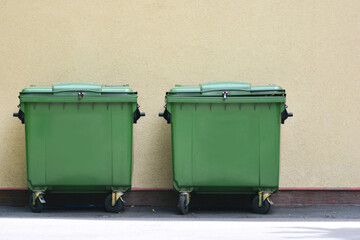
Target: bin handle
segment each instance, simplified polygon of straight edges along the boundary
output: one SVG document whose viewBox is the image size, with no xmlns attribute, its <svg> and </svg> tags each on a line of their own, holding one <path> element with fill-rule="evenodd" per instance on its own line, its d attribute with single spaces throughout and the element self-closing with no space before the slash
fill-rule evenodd
<svg viewBox="0 0 360 240">
<path fill-rule="evenodd" d="M 133 123 L 134 123 L 136 124 L 138 119 L 141 117 L 145 116 L 145 112 L 140 112 L 139 107 L 141 106 L 137 105 L 137 107 L 133 114 Z"/>
<path fill-rule="evenodd" d="M 171 122 L 171 113 L 167 110 L 166 106 L 165 109 L 163 113 L 159 113 L 158 117 L 159 116 L 160 117 L 164 117 L 164 118 L 167 122 L 169 125 Z"/>
<path fill-rule="evenodd" d="M 54 94 L 58 93 L 71 92 L 87 92 L 91 93 L 112 94 L 137 94 L 137 92 L 126 92 L 122 93 L 114 92 L 101 92 L 94 90 L 57 90 Z M 39 93 L 41 93 L 40 91 Z"/>
<path fill-rule="evenodd" d="M 25 120 L 25 116 L 24 112 L 20 109 L 19 109 L 18 113 L 13 113 L 13 117 L 16 117 L 21 120 L 21 123 L 24 124 Z"/>
<path fill-rule="evenodd" d="M 289 117 L 293 117 L 293 113 L 291 112 L 287 112 L 286 108 L 288 107 L 285 105 L 285 108 L 281 114 L 281 124 L 284 124 L 285 120 Z"/>
</svg>

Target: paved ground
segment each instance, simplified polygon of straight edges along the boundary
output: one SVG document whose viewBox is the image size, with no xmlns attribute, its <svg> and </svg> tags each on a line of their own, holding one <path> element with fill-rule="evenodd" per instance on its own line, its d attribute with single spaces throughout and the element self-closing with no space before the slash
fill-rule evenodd
<svg viewBox="0 0 360 240">
<path fill-rule="evenodd" d="M 271 239 L 360 239 L 360 206 L 315 206 L 313 207 L 274 207 L 268 215 L 256 215 L 245 209 L 222 210 L 210 209 L 205 210 L 199 209 L 194 209 L 186 216 L 178 215 L 176 209 L 172 207 L 126 207 L 124 212 L 117 214 L 104 213 L 102 208 L 97 207 L 87 208 L 79 207 L 57 208 L 47 208 L 40 214 L 31 213 L 27 207 L 0 207 L 0 235 L 1 239 L 102 239 L 164 239 L 168 240 L 177 239 Z"/>
</svg>

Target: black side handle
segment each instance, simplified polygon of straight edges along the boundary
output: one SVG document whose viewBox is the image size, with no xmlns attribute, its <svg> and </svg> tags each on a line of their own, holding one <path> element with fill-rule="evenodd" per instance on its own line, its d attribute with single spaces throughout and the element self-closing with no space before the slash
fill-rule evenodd
<svg viewBox="0 0 360 240">
<path fill-rule="evenodd" d="M 13 117 L 16 117 L 20 119 L 22 124 L 24 124 L 25 120 L 24 117 L 25 119 L 25 114 L 24 113 L 21 109 L 17 112 L 19 113 L 13 113 Z"/>
<path fill-rule="evenodd" d="M 285 120 L 289 117 L 293 117 L 293 113 L 290 112 L 289 114 L 286 109 L 287 105 L 281 114 L 281 124 L 284 124 Z"/>
<path fill-rule="evenodd" d="M 133 114 L 133 123 L 134 123 L 136 124 L 138 119 L 141 117 L 145 116 L 145 112 L 140 112 L 139 108 L 139 104 Z"/>
<path fill-rule="evenodd" d="M 164 113 L 159 113 L 159 117 L 164 117 L 164 118 L 167 122 L 169 125 L 171 122 L 171 114 L 165 107 L 165 109 Z"/>
</svg>

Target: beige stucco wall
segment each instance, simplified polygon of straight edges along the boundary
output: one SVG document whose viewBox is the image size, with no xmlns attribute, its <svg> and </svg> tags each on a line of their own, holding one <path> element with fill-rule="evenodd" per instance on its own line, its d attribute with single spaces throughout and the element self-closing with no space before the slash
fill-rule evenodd
<svg viewBox="0 0 360 240">
<path fill-rule="evenodd" d="M 139 103 L 147 115 L 134 126 L 134 155 L 133 188 L 168 188 L 172 186 L 170 144 L 170 126 L 157 116 L 164 104 L 164 93 L 176 84 L 195 84 L 208 81 L 237 80 L 260 84 L 274 83 L 283 86 L 288 92 L 287 104 L 295 116 L 282 125 L 281 156 L 281 187 L 360 187 L 360 113 L 358 105 L 360 99 L 360 1 L 305 0 L 299 1 L 257 1 L 221 0 L 185 1 L 181 0 L 155 1 L 144 0 L 138 1 L 96 0 L 80 1 L 0 0 L 0 187 L 26 187 L 24 135 L 24 125 L 12 117 L 18 103 L 18 92 L 31 84 L 43 85 L 64 81 L 89 81 L 103 83 L 128 83 L 139 92 Z"/>
</svg>

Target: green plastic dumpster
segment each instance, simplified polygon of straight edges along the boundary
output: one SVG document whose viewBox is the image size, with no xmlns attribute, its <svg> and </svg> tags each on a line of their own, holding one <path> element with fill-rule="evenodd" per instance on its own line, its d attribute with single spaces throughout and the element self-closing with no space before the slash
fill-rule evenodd
<svg viewBox="0 0 360 240">
<path fill-rule="evenodd" d="M 173 186 L 180 193 L 179 202 L 180 213 L 185 214 L 189 211 L 190 192 L 209 193 L 253 194 L 252 207 L 256 213 L 267 213 L 270 208 L 269 196 L 278 190 L 279 177 L 280 124 L 293 114 L 287 112 L 285 102 L 285 90 L 278 86 L 273 85 L 261 86 L 255 86 L 242 82 L 211 82 L 196 86 L 185 86 L 177 85 L 166 94 L 165 112 L 158 115 L 165 118 L 171 124 L 173 171 Z"/>
<path fill-rule="evenodd" d="M 18 113 L 13 113 L 14 117 L 18 117 L 25 125 L 27 172 L 27 179 L 28 187 L 31 192 L 29 199 L 30 210 L 40 213 L 45 202 L 44 196 L 45 192 L 62 193 L 110 193 L 105 200 L 106 211 L 117 212 L 122 211 L 123 205 L 122 195 L 131 187 L 132 163 L 132 137 L 133 125 L 145 113 L 140 113 L 137 103 L 137 93 L 130 89 L 128 85 L 110 86 L 91 83 L 61 83 L 50 86 L 31 86 L 22 90 L 20 94 L 20 109 Z"/>
</svg>

